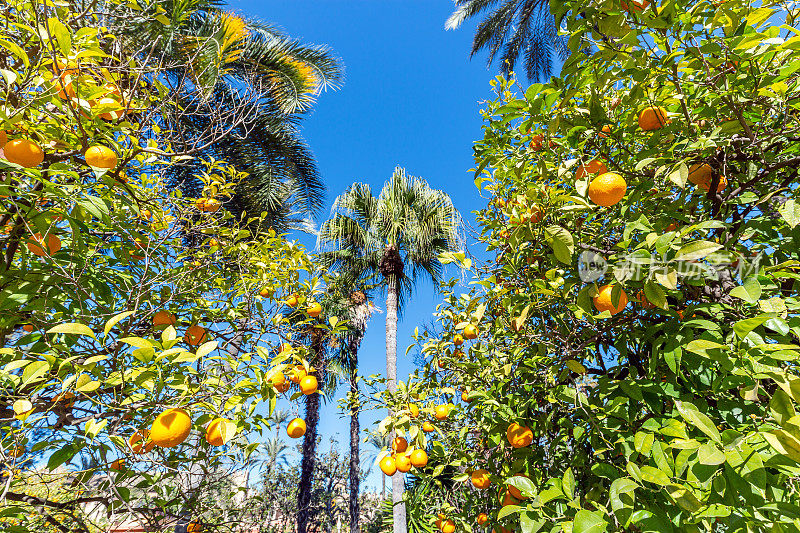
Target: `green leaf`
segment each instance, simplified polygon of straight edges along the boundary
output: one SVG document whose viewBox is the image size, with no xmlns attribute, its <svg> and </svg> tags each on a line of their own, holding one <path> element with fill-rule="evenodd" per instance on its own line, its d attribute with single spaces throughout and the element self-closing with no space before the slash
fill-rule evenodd
<svg viewBox="0 0 800 533">
<path fill-rule="evenodd" d="M 708 358 L 707 350 L 716 349 L 726 349 L 726 346 L 710 340 L 702 339 L 694 339 L 685 346 L 685 350 Z"/>
<path fill-rule="evenodd" d="M 94 439 L 105 427 L 108 423 L 109 419 L 105 419 L 98 421 L 91 419 L 85 423 L 85 433 L 90 439 Z"/>
<path fill-rule="evenodd" d="M 518 513 L 522 510 L 522 507 L 515 505 L 507 505 L 502 507 L 498 514 L 498 519 L 501 519 L 507 516 Z"/>
<path fill-rule="evenodd" d="M 671 483 L 670 479 L 663 471 L 651 466 L 647 465 L 640 468 L 640 473 L 642 480 L 655 484 L 665 486 Z"/>
<path fill-rule="evenodd" d="M 608 523 L 595 513 L 581 508 L 576 514 L 573 523 L 573 533 L 599 533 L 607 531 Z"/>
<path fill-rule="evenodd" d="M 670 494 L 678 505 L 685 510 L 693 513 L 700 509 L 702 504 L 694 495 L 692 492 L 682 487 L 675 487 L 670 490 Z"/>
<path fill-rule="evenodd" d="M 717 428 L 709 417 L 699 411 L 695 405 L 689 402 L 683 402 L 676 399 L 675 404 L 677 409 L 686 422 L 696 427 L 710 438 L 721 445 L 721 437 Z"/>
<path fill-rule="evenodd" d="M 724 452 L 714 445 L 710 443 L 703 443 L 698 450 L 698 461 L 704 465 L 719 465 L 724 463 L 726 458 Z"/>
<path fill-rule="evenodd" d="M 78 323 L 67 323 L 58 325 L 48 330 L 47 333 L 54 334 L 72 334 L 89 336 L 96 339 L 95 335 L 91 329 L 85 325 Z"/>
<path fill-rule="evenodd" d="M 216 349 L 218 345 L 218 341 L 208 341 L 198 347 L 195 354 L 197 358 L 203 357 L 203 356 L 207 355 L 212 352 Z"/>
<path fill-rule="evenodd" d="M 72 459 L 79 450 L 83 447 L 83 443 L 68 443 L 51 455 L 48 460 L 48 470 L 52 471 L 66 462 Z"/>
<path fill-rule="evenodd" d="M 796 415 L 796 411 L 793 405 L 791 398 L 787 393 L 780 389 L 777 389 L 773 395 L 769 405 L 771 414 L 778 424 L 783 425 L 790 419 Z"/>
<path fill-rule="evenodd" d="M 765 439 L 778 453 L 787 457 L 800 464 L 800 441 L 790 434 L 785 431 L 780 429 L 776 429 L 769 432 L 760 433 Z"/>
<path fill-rule="evenodd" d="M 733 324 L 733 328 L 735 332 L 740 339 L 744 339 L 751 331 L 771 318 L 773 317 L 769 315 L 760 315 L 755 317 L 741 320 Z"/>
<path fill-rule="evenodd" d="M 632 507 L 635 499 L 635 491 L 639 486 L 636 482 L 628 478 L 618 478 L 612 482 L 609 493 L 609 497 L 612 509 L 616 511 L 625 507 Z"/>
<path fill-rule="evenodd" d="M 50 370 L 50 364 L 46 361 L 36 361 L 27 365 L 24 370 L 21 378 L 23 387 L 24 386 L 39 380 Z"/>
<path fill-rule="evenodd" d="M 70 54 L 72 46 L 71 34 L 68 28 L 58 19 L 54 17 L 48 18 L 48 30 L 51 36 L 55 38 L 59 46 L 60 51 L 62 55 L 67 56 Z"/>
<path fill-rule="evenodd" d="M 545 228 L 544 232 L 546 241 L 551 247 L 557 260 L 568 265 L 572 263 L 572 256 L 574 253 L 574 240 L 571 234 L 565 229 L 559 226 L 552 225 Z"/>
<path fill-rule="evenodd" d="M 10 41 L 4 39 L 0 39 L 0 47 L 5 48 L 10 51 L 12 55 L 19 59 L 24 63 L 26 67 L 30 67 L 30 61 L 28 56 L 24 49 L 18 45 Z"/>
<path fill-rule="evenodd" d="M 650 280 L 647 280 L 644 285 L 644 292 L 645 296 L 650 303 L 662 309 L 667 309 L 667 305 L 666 294 L 662 287 Z"/>
<path fill-rule="evenodd" d="M 108 336 L 108 335 L 112 328 L 122 320 L 135 313 L 135 311 L 127 311 L 116 315 L 107 321 L 104 328 L 104 337 Z"/>
<path fill-rule="evenodd" d="M 788 199 L 778 210 L 782 217 L 793 230 L 800 222 L 800 205 L 797 205 L 794 199 Z"/>
<path fill-rule="evenodd" d="M 708 241 L 695 241 L 688 244 L 679 249 L 674 259 L 677 261 L 692 261 L 701 259 L 723 247 L 720 244 Z"/>
<path fill-rule="evenodd" d="M 569 360 L 565 361 L 565 365 L 572 371 L 578 374 L 585 374 L 587 371 L 584 365 L 574 360 Z"/>
<path fill-rule="evenodd" d="M 654 434 L 649 432 L 638 431 L 634 436 L 634 449 L 639 453 L 645 456 L 649 456 L 652 446 L 654 442 Z"/>
<path fill-rule="evenodd" d="M 653 274 L 657 282 L 668 289 L 673 290 L 677 290 L 677 282 L 678 278 L 676 269 L 669 267 L 665 268 L 667 269 L 662 268 L 658 270 Z"/>
<path fill-rule="evenodd" d="M 729 292 L 730 296 L 738 298 L 747 302 L 747 303 L 754 304 L 758 301 L 761 296 L 762 290 L 761 286 L 755 276 L 745 279 L 742 285 L 734 288 Z"/>
<path fill-rule="evenodd" d="M 563 475 L 562 482 L 562 487 L 565 494 L 570 499 L 574 498 L 575 484 L 575 478 L 573 473 L 571 467 L 568 467 Z"/>
</svg>

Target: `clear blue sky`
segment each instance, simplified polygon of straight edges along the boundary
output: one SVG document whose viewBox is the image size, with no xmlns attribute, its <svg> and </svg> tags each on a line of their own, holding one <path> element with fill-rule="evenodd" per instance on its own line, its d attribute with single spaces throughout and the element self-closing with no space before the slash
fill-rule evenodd
<svg viewBox="0 0 800 533">
<path fill-rule="evenodd" d="M 480 110 L 482 101 L 491 97 L 489 83 L 496 71 L 486 69 L 485 56 L 468 59 L 474 24 L 455 31 L 444 31 L 444 22 L 453 9 L 452 0 L 230 0 L 230 7 L 239 14 L 253 16 L 276 25 L 305 43 L 326 44 L 343 61 L 346 71 L 343 88 L 323 93 L 304 126 L 304 135 L 311 146 L 328 187 L 328 204 L 351 183 L 362 180 L 378 191 L 396 165 L 404 166 L 410 174 L 425 177 L 433 187 L 448 192 L 467 221 L 474 220 L 470 212 L 485 205 L 472 181 L 472 142 L 482 137 Z M 412 358 L 403 356 L 416 326 L 428 321 L 440 299 L 427 283 L 419 289 L 406 310 L 398 332 L 399 379 L 405 379 L 414 368 Z M 384 313 L 373 316 L 360 353 L 362 375 L 385 373 Z M 333 401 L 322 412 L 321 431 L 325 450 L 329 436 L 336 436 L 342 450 L 347 450 L 349 423 Z M 379 418 L 375 411 L 361 416 L 362 429 Z M 374 471 L 366 484 L 379 488 L 380 479 Z M 473 244 L 472 253 L 481 253 Z M 383 309 L 383 300 L 375 303 Z"/>
</svg>

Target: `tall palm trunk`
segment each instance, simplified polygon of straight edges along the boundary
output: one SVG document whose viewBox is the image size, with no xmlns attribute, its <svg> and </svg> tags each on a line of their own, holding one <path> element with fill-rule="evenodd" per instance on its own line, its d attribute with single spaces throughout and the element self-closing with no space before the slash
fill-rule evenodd
<svg viewBox="0 0 800 533">
<path fill-rule="evenodd" d="M 380 268 L 387 281 L 386 342 L 387 384 L 389 391 L 395 394 L 397 386 L 396 382 L 397 366 L 397 332 L 399 299 L 398 297 L 399 281 L 403 268 L 403 262 L 396 246 L 390 245 L 385 248 Z M 406 510 L 403 501 L 404 484 L 403 473 L 398 472 L 392 478 L 393 526 L 393 533 L 406 533 Z"/>
<path fill-rule="evenodd" d="M 354 305 L 350 309 L 350 319 L 352 330 L 348 340 L 350 400 L 350 422 L 349 499 L 350 533 L 360 533 L 360 513 L 359 504 L 360 482 L 360 438 L 359 412 L 360 408 L 358 382 L 358 352 L 365 333 L 366 327 L 370 314 L 370 310 L 363 292 L 358 291 L 351 294 L 351 300 Z"/>
<path fill-rule="evenodd" d="M 316 376 L 320 385 L 320 392 L 306 396 L 306 411 L 305 420 L 307 428 L 304 437 L 302 448 L 301 473 L 298 490 L 297 533 L 307 533 L 311 514 L 311 500 L 316 459 L 317 434 L 322 387 L 325 379 L 326 365 L 322 343 L 324 337 L 320 334 L 314 334 L 311 347 L 315 360 L 319 366 Z"/>
<path fill-rule="evenodd" d="M 350 533 L 360 533 L 359 515 L 360 469 L 359 444 L 360 446 L 359 436 L 360 430 L 358 414 L 359 409 L 357 375 L 357 367 L 354 367 L 350 374 L 351 413 L 350 428 L 350 443 L 349 478 L 350 489 L 349 494 Z"/>
</svg>

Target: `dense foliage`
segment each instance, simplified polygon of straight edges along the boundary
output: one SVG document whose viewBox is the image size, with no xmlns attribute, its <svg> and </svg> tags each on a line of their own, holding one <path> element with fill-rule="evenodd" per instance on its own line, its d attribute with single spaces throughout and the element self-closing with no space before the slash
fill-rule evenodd
<svg viewBox="0 0 800 533">
<path fill-rule="evenodd" d="M 89 531 L 125 521 L 166 528 L 204 520 L 196 503 L 207 497 L 219 473 L 246 460 L 256 445 L 247 442 L 269 426 L 269 416 L 283 387 L 272 382 L 291 366 L 306 363 L 306 347 L 277 349 L 299 329 L 330 327 L 309 310 L 320 281 L 306 251 L 270 230 L 254 236 L 246 229 L 254 220 L 237 220 L 221 206 L 245 176 L 223 161 L 199 160 L 200 199 L 186 199 L 165 184 L 171 166 L 192 156 L 174 157 L 172 132 L 159 127 L 170 91 L 157 67 L 139 62 L 103 24 L 103 11 L 83 10 L 68 2 L 49 3 L 21 0 L 7 3 L 2 12 L 0 68 L 0 191 L 2 195 L 0 289 L 0 436 L 2 527 L 10 531 Z M 134 1 L 102 4 L 120 15 L 141 8 Z M 181 411 L 155 420 L 169 408 L 181 408 L 189 415 L 185 435 Z M 289 322 L 282 299 L 293 302 L 295 316 Z M 153 19 L 168 25 L 166 16 Z"/>
<path fill-rule="evenodd" d="M 560 78 L 519 91 L 512 81 L 497 80 L 498 99 L 486 107 L 484 138 L 476 144 L 476 185 L 490 196 L 489 205 L 477 214 L 487 248 L 497 254 L 496 261 L 470 267 L 475 277 L 467 293 L 452 290 L 438 310 L 438 327 L 419 336 L 428 365 L 387 401 L 400 414 L 383 425 L 405 435 L 413 447 L 427 446 L 432 462 L 416 474 L 441 485 L 438 495 L 423 504 L 445 533 L 475 527 L 479 513 L 486 513 L 486 527 L 519 531 L 794 531 L 800 524 L 800 428 L 797 416 L 800 350 L 797 290 L 798 242 L 797 175 L 800 162 L 797 11 L 767 2 L 669 0 L 662 3 L 607 1 L 553 6 L 569 32 L 571 53 Z M 436 432 L 425 433 L 419 424 L 433 420 Z M 423 405 L 418 418 L 407 402 Z"/>
</svg>

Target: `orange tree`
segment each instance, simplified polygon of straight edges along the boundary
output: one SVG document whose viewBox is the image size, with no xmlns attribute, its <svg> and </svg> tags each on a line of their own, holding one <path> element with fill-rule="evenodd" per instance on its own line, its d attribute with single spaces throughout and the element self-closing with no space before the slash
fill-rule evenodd
<svg viewBox="0 0 800 533">
<path fill-rule="evenodd" d="M 800 394 L 797 298 L 798 240 L 797 178 L 800 161 L 797 11 L 769 2 L 667 0 L 663 3 L 602 1 L 554 5 L 570 36 L 571 55 L 558 79 L 520 91 L 502 78 L 495 83 L 499 97 L 484 110 L 484 138 L 476 144 L 476 185 L 492 199 L 478 215 L 482 239 L 497 260 L 472 268 L 475 278 L 466 294 L 454 289 L 437 310 L 438 326 L 418 336 L 429 364 L 387 401 L 395 410 L 415 404 L 383 424 L 406 435 L 412 447 L 427 447 L 431 464 L 413 473 L 444 488 L 456 480 L 458 485 L 425 502 L 443 532 L 484 526 L 499 531 L 793 531 L 800 525 L 800 502 L 796 482 L 800 469 L 800 428 L 796 414 Z"/>
<path fill-rule="evenodd" d="M 281 392 L 288 392 L 287 367 L 304 363 L 306 349 L 272 349 L 306 323 L 283 318 L 281 298 L 288 298 L 301 314 L 320 281 L 305 250 L 269 230 L 253 237 L 246 228 L 259 226 L 258 221 L 235 219 L 219 206 L 244 176 L 222 161 L 203 161 L 203 197 L 187 201 L 163 184 L 168 168 L 193 156 L 171 152 L 170 132 L 158 128 L 166 89 L 160 82 L 162 72 L 145 69 L 121 49 L 97 13 L 63 2 L 55 4 L 21 0 L 7 3 L 0 32 L 0 99 L 0 192 L 2 196 L 0 258 L 0 516 L 12 531 L 91 531 L 125 519 L 155 527 L 170 527 L 181 521 L 213 526 L 221 515 L 209 510 L 202 516 L 192 515 L 190 503 L 204 497 L 205 478 L 247 458 L 256 446 L 247 440 L 268 426 L 267 418 Z M 120 13 L 138 9 L 135 2 L 111 2 L 103 5 Z M 305 318 L 322 329 L 328 326 L 306 312 Z"/>
</svg>

